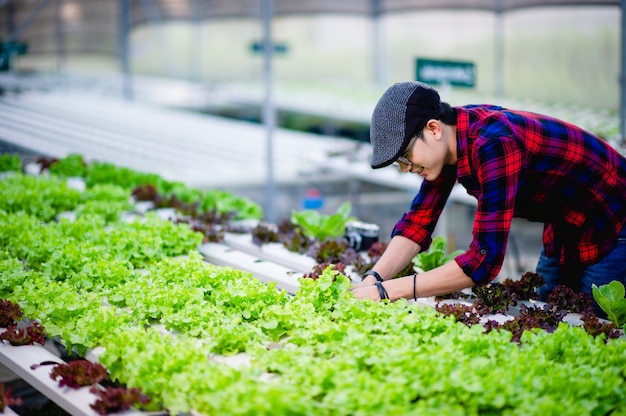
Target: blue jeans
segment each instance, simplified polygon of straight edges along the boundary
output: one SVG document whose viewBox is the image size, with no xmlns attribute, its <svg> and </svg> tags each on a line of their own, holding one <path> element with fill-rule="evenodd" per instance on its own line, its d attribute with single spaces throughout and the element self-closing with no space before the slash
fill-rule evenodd
<svg viewBox="0 0 626 416">
<path fill-rule="evenodd" d="M 621 281 L 626 287 L 626 226 L 621 231 L 615 247 L 604 257 L 598 263 L 585 267 L 582 266 L 575 270 L 563 270 L 559 265 L 559 259 L 546 257 L 544 249 L 541 252 L 536 269 L 536 273 L 544 278 L 544 285 L 537 289 L 541 300 L 545 301 L 550 291 L 557 285 L 566 285 L 577 291 L 581 291 L 588 294 L 592 295 L 592 284 L 599 286 L 606 284 L 614 280 Z M 594 310 L 597 316 L 602 318 L 606 318 L 606 314 L 594 301 Z"/>
</svg>

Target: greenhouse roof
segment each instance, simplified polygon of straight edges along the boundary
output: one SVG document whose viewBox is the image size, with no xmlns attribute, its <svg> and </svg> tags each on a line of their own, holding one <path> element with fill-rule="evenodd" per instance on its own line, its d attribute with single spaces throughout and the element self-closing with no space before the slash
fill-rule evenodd
<svg viewBox="0 0 626 416">
<path fill-rule="evenodd" d="M 47 0 L 0 0 L 0 40 L 19 40 L 29 44 L 29 53 L 54 52 L 56 43 L 63 32 L 80 33 L 80 42 L 66 46 L 74 51 L 116 54 L 118 49 L 118 31 L 122 25 L 117 23 L 124 18 L 128 19 L 130 26 L 168 20 L 196 20 L 214 18 L 250 18 L 261 17 L 263 10 L 262 0 L 142 0 L 95 1 L 78 0 L 55 2 Z M 397 12 L 437 9 L 483 10 L 496 13 L 531 7 L 562 6 L 621 6 L 621 1 L 617 0 L 388 0 L 351 1 L 318 0 L 273 0 L 273 16 L 319 14 L 352 14 L 376 17 Z M 61 26 L 66 29 L 60 31 Z"/>
</svg>

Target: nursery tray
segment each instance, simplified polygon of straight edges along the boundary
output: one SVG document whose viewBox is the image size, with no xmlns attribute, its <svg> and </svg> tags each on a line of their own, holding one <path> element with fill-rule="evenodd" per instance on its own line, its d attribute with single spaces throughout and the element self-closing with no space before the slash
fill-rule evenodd
<svg viewBox="0 0 626 416">
<path fill-rule="evenodd" d="M 199 247 L 199 251 L 208 262 L 222 266 L 229 266 L 234 268 L 252 273 L 258 279 L 266 283 L 271 282 L 276 282 L 278 287 L 286 291 L 291 294 L 295 294 L 299 286 L 297 278 L 302 277 L 302 273 L 285 266 L 268 261 L 260 257 L 241 251 L 220 243 L 206 243 Z"/>
</svg>

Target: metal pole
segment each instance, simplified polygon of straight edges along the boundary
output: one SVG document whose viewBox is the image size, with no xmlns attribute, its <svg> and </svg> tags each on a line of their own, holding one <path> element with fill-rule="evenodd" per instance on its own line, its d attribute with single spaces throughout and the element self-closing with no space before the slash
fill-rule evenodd
<svg viewBox="0 0 626 416">
<path fill-rule="evenodd" d="M 56 8 L 55 13 L 55 25 L 57 48 L 57 71 L 60 72 L 66 67 L 67 59 L 65 28 L 61 15 L 61 9 L 63 5 L 64 0 L 57 0 Z"/>
<path fill-rule="evenodd" d="M 203 44 L 203 11 L 201 5 L 200 0 L 196 0 L 192 2 L 193 8 L 193 13 L 194 17 L 193 26 L 194 36 L 190 36 L 190 38 L 195 37 L 195 43 L 192 39 L 190 42 L 190 60 L 189 64 L 190 68 L 190 80 L 197 82 L 202 83 L 202 66 L 203 62 L 202 58 Z"/>
<path fill-rule="evenodd" d="M 494 88 L 495 96 L 501 98 L 504 94 L 503 68 L 504 66 L 504 41 L 503 18 L 504 14 L 503 5 L 503 0 L 495 0 L 495 13 L 494 48 L 494 76 L 495 84 Z"/>
<path fill-rule="evenodd" d="M 372 14 L 371 16 L 373 24 L 373 41 L 374 45 L 373 52 L 374 81 L 376 85 L 381 86 L 385 85 L 387 82 L 387 64 L 382 16 L 380 4 L 380 0 L 372 0 Z"/>
<path fill-rule="evenodd" d="M 275 188 L 273 166 L 273 137 L 276 121 L 276 117 L 273 100 L 273 83 L 272 64 L 273 48 L 271 27 L 273 14 L 273 0 L 263 0 L 262 5 L 263 37 L 263 73 L 264 77 L 265 93 L 263 109 L 263 119 L 266 129 L 266 190 L 265 219 L 270 222 L 275 222 L 275 211 L 274 206 L 275 192 Z"/>
<path fill-rule="evenodd" d="M 133 95 L 132 82 L 130 70 L 130 53 L 129 38 L 131 22 L 131 7 L 130 0 L 119 0 L 120 15 L 119 24 L 119 50 L 121 63 L 123 90 L 123 97 L 128 100 L 133 100 Z"/>
<path fill-rule="evenodd" d="M 6 23 L 7 29 L 6 31 L 7 35 L 11 33 L 15 30 L 15 6 L 12 0 L 7 0 L 4 2 L 0 2 L 0 7 L 5 6 L 7 7 L 6 12 Z M 5 62 L 5 60 L 8 61 L 11 59 L 10 54 L 0 55 L 0 68 L 7 64 L 7 68 L 11 69 L 11 62 Z M 0 30 L 0 36 L 2 35 L 4 34 L 2 30 Z M 0 37 L 0 42 L 3 39 Z"/>
</svg>

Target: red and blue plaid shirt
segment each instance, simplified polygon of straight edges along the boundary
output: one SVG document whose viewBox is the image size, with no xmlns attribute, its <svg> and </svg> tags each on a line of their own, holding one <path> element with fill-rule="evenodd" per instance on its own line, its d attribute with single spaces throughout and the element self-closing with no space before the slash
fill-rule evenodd
<svg viewBox="0 0 626 416">
<path fill-rule="evenodd" d="M 397 224 L 392 235 L 401 235 L 416 242 L 425 250 L 430 246 L 432 233 L 452 188 L 457 180 L 478 201 L 473 230 L 473 239 L 468 250 L 454 259 L 475 284 L 488 283 L 498 275 L 503 262 L 512 219 L 518 217 L 544 223 L 543 242 L 547 257 L 560 257 L 561 264 L 588 265 L 596 263 L 613 248 L 626 217 L 626 158 L 604 141 L 571 124 L 546 116 L 489 105 L 470 105 L 457 108 L 457 165 L 447 165 L 435 181 L 424 180 L 409 210 Z"/>
</svg>

